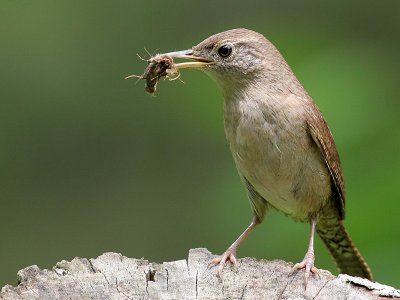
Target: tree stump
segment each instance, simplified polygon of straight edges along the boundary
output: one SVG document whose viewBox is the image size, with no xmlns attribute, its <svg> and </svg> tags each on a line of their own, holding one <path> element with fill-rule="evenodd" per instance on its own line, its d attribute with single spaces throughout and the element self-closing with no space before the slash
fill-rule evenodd
<svg viewBox="0 0 400 300">
<path fill-rule="evenodd" d="M 217 277 L 215 268 L 207 268 L 208 264 L 215 256 L 206 249 L 201 248 L 189 250 L 189 258 L 173 262 L 153 263 L 143 259 L 128 258 L 116 253 L 106 253 L 94 259 L 76 258 L 69 262 L 64 260 L 60 262 L 51 270 L 42 270 L 35 265 L 26 268 L 18 272 L 18 285 L 14 287 L 10 285 L 3 286 L 0 295 L 0 299 L 139 299 L 316 299 L 387 299 L 387 297 L 400 297 L 400 291 L 388 286 L 371 282 L 365 279 L 344 275 L 334 276 L 328 271 L 320 270 L 319 275 L 312 275 L 309 280 L 307 290 L 304 289 L 304 270 L 299 271 L 293 275 L 289 276 L 293 264 L 278 260 L 271 261 L 248 258 L 238 259 L 238 267 L 227 266 L 224 270 L 222 280 Z"/>
</svg>

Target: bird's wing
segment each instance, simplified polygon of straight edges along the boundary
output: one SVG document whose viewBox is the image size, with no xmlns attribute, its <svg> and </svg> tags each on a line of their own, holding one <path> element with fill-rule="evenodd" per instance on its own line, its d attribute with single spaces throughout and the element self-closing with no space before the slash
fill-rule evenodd
<svg viewBox="0 0 400 300">
<path fill-rule="evenodd" d="M 309 110 L 310 118 L 307 118 L 307 123 L 310 135 L 320 150 L 323 156 L 327 166 L 330 172 L 333 183 L 332 191 L 334 200 L 339 212 L 340 217 L 344 220 L 345 208 L 345 193 L 344 180 L 342 174 L 339 156 L 336 147 L 334 140 L 326 122 L 318 108 L 313 102 L 312 104 L 315 109 Z"/>
</svg>

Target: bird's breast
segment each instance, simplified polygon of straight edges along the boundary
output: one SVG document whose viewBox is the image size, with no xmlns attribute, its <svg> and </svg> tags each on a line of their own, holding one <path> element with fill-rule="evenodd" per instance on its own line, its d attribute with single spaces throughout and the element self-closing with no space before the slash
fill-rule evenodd
<svg viewBox="0 0 400 300">
<path fill-rule="evenodd" d="M 296 218 L 303 219 L 308 218 L 310 212 L 318 211 L 328 196 L 329 191 L 318 188 L 322 185 L 318 181 L 329 181 L 329 173 L 315 146 L 311 144 L 306 131 L 306 124 L 303 114 L 302 103 L 291 103 L 285 106 L 271 98 L 270 101 L 247 101 L 225 102 L 225 132 L 239 173 L 246 178 L 263 198 L 274 207 Z M 330 186 L 329 182 L 324 186 Z"/>
</svg>

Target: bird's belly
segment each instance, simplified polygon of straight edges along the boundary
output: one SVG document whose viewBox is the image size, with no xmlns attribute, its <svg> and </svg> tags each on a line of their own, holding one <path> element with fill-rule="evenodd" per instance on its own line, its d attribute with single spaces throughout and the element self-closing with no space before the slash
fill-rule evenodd
<svg viewBox="0 0 400 300">
<path fill-rule="evenodd" d="M 303 220 L 318 212 L 328 199 L 329 191 L 320 187 L 329 187 L 330 175 L 323 161 L 314 149 L 305 147 L 299 138 L 284 129 L 271 126 L 257 129 L 252 126 L 250 131 L 243 128 L 237 129 L 233 154 L 238 170 L 252 185 L 259 194 L 272 206 L 296 219 Z"/>
</svg>

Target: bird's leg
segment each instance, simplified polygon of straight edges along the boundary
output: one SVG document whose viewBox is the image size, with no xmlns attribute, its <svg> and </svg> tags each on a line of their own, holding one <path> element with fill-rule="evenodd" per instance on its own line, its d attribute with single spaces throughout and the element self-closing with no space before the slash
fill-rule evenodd
<svg viewBox="0 0 400 300">
<path fill-rule="evenodd" d="M 316 219 L 314 217 L 311 221 L 311 230 L 309 242 L 308 249 L 302 262 L 295 264 L 290 274 L 291 276 L 296 270 L 300 269 L 305 268 L 305 272 L 304 277 L 305 289 L 307 286 L 307 284 L 310 273 L 317 273 L 318 269 L 314 267 L 314 260 L 315 260 L 313 243 L 314 241 L 314 235 L 316 223 Z"/>
<path fill-rule="evenodd" d="M 214 259 L 210 262 L 209 266 L 214 266 L 219 265 L 218 268 L 218 274 L 221 279 L 222 279 L 222 272 L 224 267 L 227 262 L 229 262 L 236 266 L 237 262 L 236 257 L 236 252 L 241 243 L 245 238 L 255 227 L 257 225 L 260 223 L 260 222 L 258 218 L 259 217 L 253 216 L 252 222 L 250 224 L 246 229 L 233 243 L 222 255 Z"/>
</svg>

